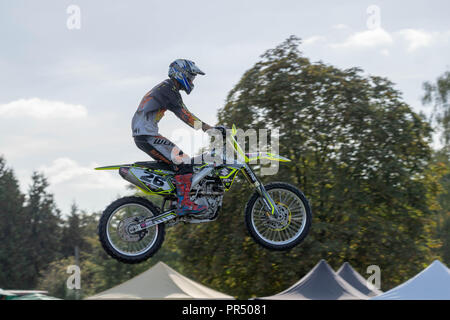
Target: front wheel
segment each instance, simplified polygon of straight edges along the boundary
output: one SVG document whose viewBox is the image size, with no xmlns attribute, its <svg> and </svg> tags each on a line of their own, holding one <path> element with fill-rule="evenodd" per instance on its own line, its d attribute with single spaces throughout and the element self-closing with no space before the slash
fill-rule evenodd
<svg viewBox="0 0 450 320">
<path fill-rule="evenodd" d="M 249 200 L 245 210 L 245 218 L 246 226 L 250 234 L 257 243 L 268 249 L 280 251 L 290 249 L 302 242 L 309 232 L 312 217 L 310 205 L 303 193 L 298 188 L 286 183 L 279 182 L 275 183 L 271 183 L 265 186 L 266 190 L 276 204 L 280 215 L 275 217 L 267 210 L 259 193 L 255 192 Z"/>
<path fill-rule="evenodd" d="M 165 228 L 164 224 L 159 224 L 135 233 L 131 232 L 132 226 L 141 223 L 146 219 L 158 215 L 159 211 L 151 202 L 144 198 L 131 196 L 119 199 L 110 204 L 105 210 L 100 218 L 98 231 L 99 235 L 99 239 L 105 251 L 112 257 L 122 262 L 131 264 L 143 262 L 149 258 L 159 250 L 164 240 L 165 232 Z"/>
</svg>

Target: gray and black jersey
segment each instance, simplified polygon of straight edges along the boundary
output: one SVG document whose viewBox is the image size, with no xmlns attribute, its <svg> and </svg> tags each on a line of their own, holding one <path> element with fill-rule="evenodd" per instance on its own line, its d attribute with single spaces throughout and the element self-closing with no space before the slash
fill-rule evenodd
<svg viewBox="0 0 450 320">
<path fill-rule="evenodd" d="M 132 119 L 132 133 L 133 137 L 142 135 L 155 136 L 159 135 L 158 130 L 158 123 L 164 115 L 167 110 L 171 111 L 181 120 L 193 128 L 197 129 L 194 125 L 197 120 L 201 128 L 203 127 L 203 123 L 188 110 L 184 104 L 180 93 L 172 79 L 166 79 L 150 90 L 142 99 Z"/>
<path fill-rule="evenodd" d="M 180 162 L 184 154 L 179 148 L 168 139 L 162 136 L 158 132 L 158 123 L 164 115 L 166 110 L 170 110 L 180 119 L 194 129 L 198 129 L 196 126 L 204 130 L 206 124 L 202 122 L 196 117 L 185 107 L 180 94 L 172 79 L 167 79 L 154 87 L 143 97 L 132 119 L 132 134 L 138 148 L 145 152 L 154 159 L 169 164 L 179 173 L 192 173 L 192 165 Z"/>
</svg>

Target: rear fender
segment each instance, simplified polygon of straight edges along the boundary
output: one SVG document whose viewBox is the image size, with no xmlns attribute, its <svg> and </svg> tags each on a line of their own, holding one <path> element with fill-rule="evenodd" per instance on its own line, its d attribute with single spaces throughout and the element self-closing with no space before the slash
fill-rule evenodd
<svg viewBox="0 0 450 320">
<path fill-rule="evenodd" d="M 96 170 L 118 170 L 122 167 L 129 167 L 133 165 L 130 164 L 124 164 L 120 165 L 116 165 L 106 166 L 94 168 Z"/>
</svg>

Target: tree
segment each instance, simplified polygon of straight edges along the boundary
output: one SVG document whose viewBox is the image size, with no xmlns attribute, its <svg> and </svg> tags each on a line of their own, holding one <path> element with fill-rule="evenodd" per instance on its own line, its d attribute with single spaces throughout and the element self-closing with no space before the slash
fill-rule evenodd
<svg viewBox="0 0 450 320">
<path fill-rule="evenodd" d="M 27 256 L 23 253 L 22 248 L 26 248 L 27 244 L 23 237 L 25 222 L 23 208 L 24 195 L 20 191 L 17 179 L 14 174 L 13 170 L 6 167 L 6 161 L 0 155 L 0 250 L 0 288 L 23 288 L 26 278 L 31 271 L 29 266 Z"/>
<path fill-rule="evenodd" d="M 424 83 L 423 86 L 425 93 L 422 99 L 423 104 L 427 105 L 432 104 L 434 108 L 432 116 L 436 121 L 438 126 L 442 131 L 441 139 L 446 147 L 450 149 L 450 100 L 449 102 L 450 94 L 450 71 L 446 71 L 444 74 L 438 77 L 435 83 L 427 82 Z"/>
<path fill-rule="evenodd" d="M 60 246 L 62 223 L 59 209 L 57 208 L 52 194 L 47 191 L 49 185 L 44 175 L 35 171 L 32 175 L 32 182 L 29 188 L 24 209 L 24 213 L 26 221 L 22 235 L 26 241 L 26 246 L 21 248 L 22 254 L 26 256 L 34 271 L 28 275 L 26 283 L 28 288 L 34 288 L 41 273 L 47 266 L 51 262 L 60 257 Z"/>
<path fill-rule="evenodd" d="M 75 251 L 76 246 L 80 251 L 87 250 L 89 245 L 84 238 L 86 235 L 83 229 L 83 218 L 86 214 L 84 213 L 83 215 L 79 213 L 79 209 L 75 202 L 71 207 L 71 211 L 66 220 L 63 227 L 62 233 L 61 246 L 60 250 L 63 256 L 66 257 L 73 256 Z"/>
<path fill-rule="evenodd" d="M 235 124 L 241 129 L 279 128 L 280 154 L 290 157 L 292 163 L 280 167 L 277 177 L 264 177 L 264 181 L 283 180 L 300 187 L 311 201 L 314 216 L 311 233 L 304 243 L 288 252 L 269 252 L 253 243 L 244 228 L 242 212 L 251 190 L 244 184 L 238 184 L 225 196 L 222 214 L 216 223 L 174 229 L 184 273 L 224 292 L 243 298 L 251 296 L 272 294 L 294 283 L 322 258 L 327 259 L 336 268 L 345 260 L 362 269 L 373 264 L 379 265 L 383 273 L 383 289 L 389 288 L 409 278 L 423 268 L 432 258 L 427 231 L 435 211 L 431 209 L 437 200 L 433 189 L 436 183 L 426 172 L 431 155 L 431 129 L 428 123 L 411 109 L 401 98 L 401 94 L 388 79 L 375 76 L 365 76 L 360 68 L 340 69 L 322 62 L 312 63 L 299 50 L 300 39 L 293 36 L 275 48 L 268 50 L 254 66 L 246 72 L 228 95 L 225 106 L 218 112 L 219 122 L 228 126 Z"/>
<path fill-rule="evenodd" d="M 436 223 L 435 238 L 438 243 L 436 252 L 438 257 L 441 258 L 444 263 L 448 265 L 450 264 L 450 160 L 448 152 L 448 148 L 443 148 L 434 153 L 433 161 L 429 167 L 436 168 L 435 173 L 436 171 L 435 177 L 440 187 L 440 191 L 437 198 L 439 206 L 438 209 L 438 214 L 436 217 Z"/>
<path fill-rule="evenodd" d="M 444 167 L 446 172 L 439 176 L 439 183 L 443 190 L 438 199 L 440 207 L 440 213 L 437 218 L 437 238 L 441 241 L 441 246 L 438 252 L 445 263 L 450 264 L 450 199 L 449 195 L 450 185 L 450 93 L 450 71 L 446 71 L 433 82 L 424 82 L 423 87 L 425 92 L 422 101 L 424 105 L 433 105 L 433 110 L 431 118 L 431 122 L 435 127 L 436 131 L 441 132 L 440 136 L 443 146 L 441 150 L 436 150 L 433 161 L 433 165 L 437 167 Z"/>
</svg>

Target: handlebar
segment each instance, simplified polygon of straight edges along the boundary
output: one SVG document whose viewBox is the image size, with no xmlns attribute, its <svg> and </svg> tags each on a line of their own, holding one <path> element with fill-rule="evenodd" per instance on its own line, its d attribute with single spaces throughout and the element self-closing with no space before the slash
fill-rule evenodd
<svg viewBox="0 0 450 320">
<path fill-rule="evenodd" d="M 226 137 L 227 130 L 230 130 L 224 126 L 217 126 L 212 128 L 215 130 L 216 130 L 220 131 L 223 137 Z"/>
</svg>

